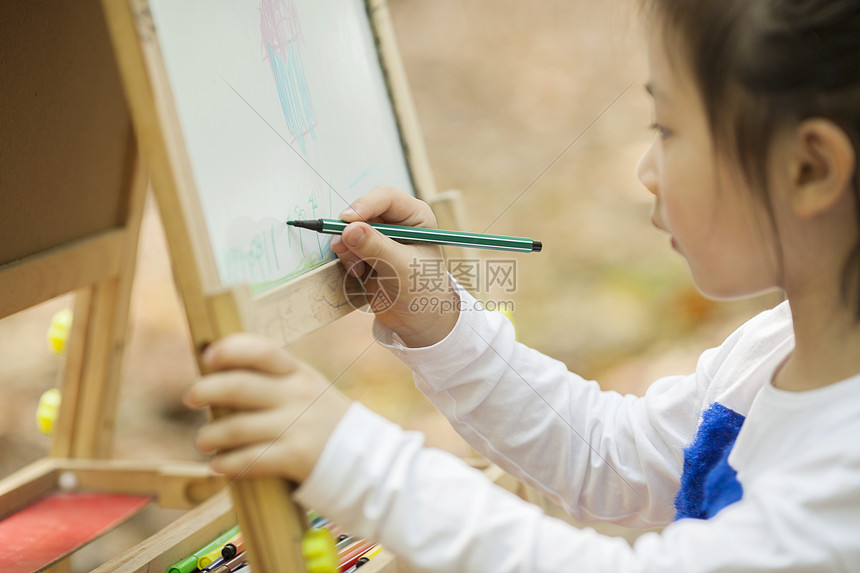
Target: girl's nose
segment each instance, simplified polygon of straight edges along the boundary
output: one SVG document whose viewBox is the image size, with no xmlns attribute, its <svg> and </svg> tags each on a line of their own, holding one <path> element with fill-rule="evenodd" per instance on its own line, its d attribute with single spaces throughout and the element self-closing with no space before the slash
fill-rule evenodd
<svg viewBox="0 0 860 573">
<path fill-rule="evenodd" d="M 655 137 L 640 159 L 637 169 L 637 174 L 640 181 L 653 195 L 658 195 L 658 179 L 656 166 L 655 149 L 657 143 Z"/>
</svg>

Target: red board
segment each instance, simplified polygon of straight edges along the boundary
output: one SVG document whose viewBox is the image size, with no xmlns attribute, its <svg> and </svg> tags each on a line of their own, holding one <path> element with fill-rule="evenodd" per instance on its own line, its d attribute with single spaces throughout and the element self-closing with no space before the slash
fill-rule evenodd
<svg viewBox="0 0 860 573">
<path fill-rule="evenodd" d="M 61 492 L 50 495 L 10 516 L 0 522 L 0 537 L 3 541 L 3 572 L 8 573 L 29 573 L 42 569 L 103 534 L 144 508 L 151 499 L 147 497 L 92 493 L 73 493 Z"/>
</svg>

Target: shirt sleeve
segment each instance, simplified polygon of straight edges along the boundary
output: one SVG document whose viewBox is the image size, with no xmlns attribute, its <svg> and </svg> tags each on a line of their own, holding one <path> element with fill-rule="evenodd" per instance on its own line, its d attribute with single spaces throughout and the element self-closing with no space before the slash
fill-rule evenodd
<svg viewBox="0 0 860 573">
<path fill-rule="evenodd" d="M 716 573 L 780 571 L 856 571 L 858 538 L 857 521 L 846 509 L 856 488 L 833 489 L 801 486 L 819 480 L 780 473 L 751 485 L 742 500 L 728 507 L 711 520 L 684 519 L 669 525 L 661 534 L 646 533 L 631 547 L 622 539 L 603 536 L 590 529 L 580 529 L 543 514 L 540 509 L 493 485 L 480 473 L 448 453 L 422 447 L 422 435 L 406 431 L 355 403 L 334 431 L 310 477 L 295 493 L 297 501 L 330 517 L 351 533 L 376 540 L 423 571 L 513 572 L 558 573 L 566 571 L 620 573 Z M 843 559 L 834 559 L 832 544 L 845 543 L 855 553 Z M 810 505 L 818 511 L 811 514 L 802 508 Z M 810 471 L 818 471 L 814 460 L 808 464 Z M 833 523 L 843 525 L 835 531 Z M 852 478 L 857 486 L 857 471 Z"/>
<path fill-rule="evenodd" d="M 517 342 L 512 324 L 501 314 L 482 310 L 473 297 L 461 290 L 461 310 L 455 329 L 441 342 L 426 348 L 406 348 L 393 333 L 376 323 L 373 335 L 413 370 L 416 385 L 475 449 L 520 480 L 544 492 L 578 521 L 608 521 L 632 527 L 651 527 L 667 523 L 674 517 L 673 498 L 679 487 L 683 450 L 695 434 L 704 385 L 697 375 L 665 377 L 653 383 L 644 398 L 602 391 L 598 384 L 570 372 L 564 364 Z"/>
</svg>

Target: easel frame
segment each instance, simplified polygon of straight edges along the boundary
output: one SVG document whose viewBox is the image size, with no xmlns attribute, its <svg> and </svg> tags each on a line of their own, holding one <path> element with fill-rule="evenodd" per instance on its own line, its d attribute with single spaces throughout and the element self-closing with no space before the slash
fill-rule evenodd
<svg viewBox="0 0 860 573">
<path fill-rule="evenodd" d="M 278 511 L 291 506 L 289 486 L 281 480 L 243 480 L 232 489 L 233 501 L 218 492 L 227 483 L 200 464 L 125 464 L 111 459 L 119 380 L 141 220 L 149 175 L 156 192 L 195 348 L 237 330 L 259 331 L 287 343 L 352 311 L 343 294 L 344 271 L 336 261 L 255 299 L 244 288 L 218 289 L 213 263 L 200 247 L 205 238 L 182 141 L 154 38 L 146 0 L 90 0 L 67 8 L 52 20 L 60 30 L 78 23 L 70 15 L 87 12 L 88 24 L 106 28 L 112 42 L 95 50 L 114 79 L 91 83 L 109 91 L 105 97 L 114 115 L 106 123 L 118 131 L 101 141 L 86 139 L 100 129 L 75 127 L 88 135 L 76 143 L 100 157 L 102 165 L 86 157 L 94 172 L 115 171 L 114 178 L 92 186 L 92 204 L 103 197 L 117 200 L 116 213 L 108 212 L 78 232 L 54 236 L 51 241 L 23 246 L 19 253 L 0 259 L 0 319 L 70 291 L 76 293 L 74 319 L 63 381 L 63 400 L 51 455 L 0 480 L 0 518 L 57 489 L 61 472 L 72 472 L 81 488 L 153 495 L 165 507 L 192 508 L 181 520 L 94 571 L 145 571 L 172 563 L 234 523 L 237 516 L 252 546 L 248 551 L 263 571 L 304 571 L 304 564 L 293 547 L 283 552 L 283 540 L 300 535 L 304 521 L 297 511 Z M 466 228 L 457 193 L 437 194 L 384 0 L 365 0 L 416 190 L 432 205 L 442 228 Z M 278 309 L 286 305 L 304 312 L 292 315 L 291 328 L 273 331 L 259 317 L 259 310 Z M 362 569 L 368 572 L 394 573 L 398 565 L 385 552 Z M 85 118 L 105 113 L 104 102 L 94 96 L 85 110 L 73 109 Z M 9 4 L 15 17 L 31 18 L 28 4 Z M 65 144 L 41 153 L 77 157 Z M 53 573 L 69 572 L 68 558 L 47 569 Z M 47 199 L 65 183 L 62 179 L 46 189 Z M 79 201 L 82 190 L 73 188 L 66 194 Z M 74 217 L 78 212 L 59 209 L 61 216 Z M 29 229 L 25 224 L 14 232 L 23 236 Z M 331 298 L 317 296 L 321 289 L 331 292 Z M 0 161 L 0 176 L 8 165 Z"/>
<path fill-rule="evenodd" d="M 53 6 L 44 14 L 36 4 L 21 1 L 2 4 L 4 94 L 9 96 L 0 114 L 5 130 L 0 146 L 0 172 L 4 185 L 0 199 L 4 216 L 0 232 L 0 319 L 62 295 L 74 293 L 74 318 L 68 341 L 62 380 L 62 402 L 49 455 L 0 480 L 0 519 L 60 489 L 61 474 L 72 478 L 78 489 L 156 497 L 163 507 L 192 508 L 224 488 L 226 481 L 201 464 L 130 464 L 112 460 L 114 429 L 139 237 L 148 185 L 100 5 L 92 1 Z M 69 555 L 45 569 L 53 573 L 70 571 Z"/>
<path fill-rule="evenodd" d="M 195 345 L 217 339 L 211 327 L 205 300 L 222 290 L 207 236 L 198 194 L 180 127 L 157 37 L 147 0 L 102 0 L 143 154 L 147 163 L 175 266 L 176 276 L 187 312 Z M 287 343 L 350 312 L 352 308 L 341 291 L 345 275 L 342 267 L 335 261 L 285 283 L 279 287 L 253 298 L 240 287 L 233 289 L 249 309 L 242 314 L 244 329 L 266 334 Z M 400 57 L 397 51 L 389 13 L 385 0 L 365 0 L 380 58 L 417 196 L 431 204 L 438 196 Z M 255 315 L 254 307 L 269 309 L 288 306 L 290 323 L 283 328 L 273 328 Z M 325 292 L 323 296 L 307 297 L 308 290 Z"/>
<path fill-rule="evenodd" d="M 246 287 L 221 288 L 212 252 L 208 245 L 202 211 L 159 46 L 147 0 L 101 0 L 104 9 L 143 156 L 149 169 L 174 266 L 174 273 L 187 314 L 193 344 L 198 353 L 210 342 L 238 331 L 260 332 L 285 344 L 352 311 L 342 286 L 348 279 L 342 266 L 335 261 L 262 295 L 252 296 Z M 299 572 L 305 570 L 300 548 L 305 519 L 302 511 L 291 502 L 291 486 L 281 479 L 240 479 L 230 488 L 251 563 L 265 572 Z M 437 194 L 403 68 L 396 46 L 388 9 L 384 0 L 365 0 L 367 10 L 417 196 L 432 203 Z M 289 310 L 289 321 L 281 318 L 273 329 L 267 317 L 281 317 L 283 307 Z M 449 208 L 442 213 L 460 213 L 457 209 Z M 459 228 L 456 221 L 441 221 Z"/>
<path fill-rule="evenodd" d="M 71 472 L 84 488 L 104 491 L 127 487 L 180 508 L 196 505 L 224 486 L 223 478 L 213 476 L 202 464 L 189 464 L 179 468 L 129 467 L 111 460 L 122 356 L 128 328 L 129 307 L 147 182 L 100 7 L 94 2 L 58 6 L 44 14 L 30 2 L 8 2 L 2 9 L 4 93 L 9 96 L 0 114 L 5 130 L 0 146 L 0 175 L 3 179 L 0 272 L 0 319 L 61 295 L 74 292 L 74 318 L 62 382 L 63 396 L 50 455 L 0 480 L 0 517 L 4 517 L 58 489 L 60 473 Z M 46 570 L 56 573 L 71 570 L 67 556 Z"/>
</svg>

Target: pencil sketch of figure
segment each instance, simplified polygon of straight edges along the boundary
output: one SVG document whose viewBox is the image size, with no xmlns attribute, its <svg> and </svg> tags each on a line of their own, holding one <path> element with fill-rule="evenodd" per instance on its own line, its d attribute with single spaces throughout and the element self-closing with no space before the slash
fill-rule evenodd
<svg viewBox="0 0 860 573">
<path fill-rule="evenodd" d="M 315 141 L 316 137 L 315 131 L 316 121 L 310 93 L 307 83 L 301 49 L 304 42 L 296 8 L 293 0 L 262 0 L 260 6 L 260 17 L 261 33 L 265 57 L 269 62 L 277 89 L 283 113 L 289 130 L 302 153 L 306 153 L 308 136 Z"/>
</svg>

